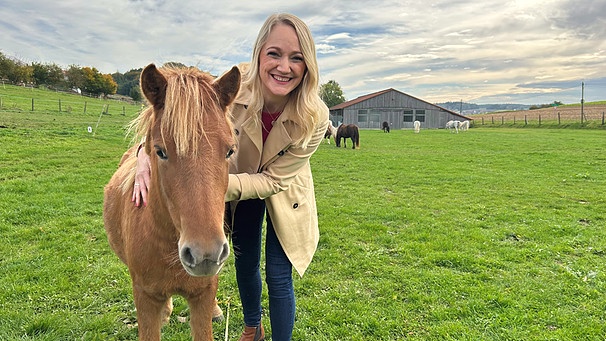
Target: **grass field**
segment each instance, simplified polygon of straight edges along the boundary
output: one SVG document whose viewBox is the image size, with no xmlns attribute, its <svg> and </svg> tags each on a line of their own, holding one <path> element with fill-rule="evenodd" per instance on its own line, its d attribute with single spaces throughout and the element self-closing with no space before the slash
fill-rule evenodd
<svg viewBox="0 0 606 341">
<path fill-rule="evenodd" d="M 312 160 L 322 236 L 317 254 L 304 278 L 295 280 L 298 308 L 293 340 L 604 340 L 606 333 L 606 221 L 606 131 L 571 129 L 496 129 L 476 128 L 460 134 L 449 134 L 446 130 L 398 131 L 361 130 L 361 150 L 353 150 L 322 144 Z M 94 137 L 86 128 L 97 123 L 99 114 L 2 110 L 0 118 L 0 208 L 0 340 L 136 340 L 136 320 L 128 272 L 108 246 L 102 223 L 102 190 L 130 141 L 124 138 L 124 127 L 135 113 L 102 115 Z M 230 314 L 229 323 L 214 323 L 215 340 L 223 340 L 226 329 L 230 340 L 237 338 L 243 326 L 232 258 L 222 272 L 218 297 L 224 310 Z M 177 297 L 172 321 L 163 330 L 165 340 L 188 340 L 187 304 Z M 263 319 L 270 335 L 268 316 Z"/>
</svg>

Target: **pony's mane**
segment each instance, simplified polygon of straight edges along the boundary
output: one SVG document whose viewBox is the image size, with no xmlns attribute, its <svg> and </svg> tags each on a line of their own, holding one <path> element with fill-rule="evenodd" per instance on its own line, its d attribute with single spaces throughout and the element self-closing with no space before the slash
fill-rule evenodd
<svg viewBox="0 0 606 341">
<path fill-rule="evenodd" d="M 162 134 L 170 133 L 174 139 L 178 156 L 190 153 L 197 153 L 200 138 L 205 135 L 203 115 L 210 115 L 216 119 L 226 115 L 219 106 L 218 96 L 211 85 L 214 79 L 211 75 L 194 68 L 161 67 L 160 71 L 167 80 L 166 96 L 161 119 L 161 127 Z M 135 139 L 139 140 L 148 133 L 152 122 L 157 118 L 154 109 L 151 105 L 144 109 L 131 124 L 131 130 L 135 130 Z"/>
</svg>

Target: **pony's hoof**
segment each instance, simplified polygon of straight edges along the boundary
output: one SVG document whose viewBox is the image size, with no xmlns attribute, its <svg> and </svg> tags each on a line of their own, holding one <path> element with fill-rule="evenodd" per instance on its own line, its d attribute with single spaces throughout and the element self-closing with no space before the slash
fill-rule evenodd
<svg viewBox="0 0 606 341">
<path fill-rule="evenodd" d="M 215 300 L 215 305 L 213 309 L 212 318 L 212 322 L 220 322 L 224 321 L 224 317 L 222 309 L 219 306 Z"/>
</svg>

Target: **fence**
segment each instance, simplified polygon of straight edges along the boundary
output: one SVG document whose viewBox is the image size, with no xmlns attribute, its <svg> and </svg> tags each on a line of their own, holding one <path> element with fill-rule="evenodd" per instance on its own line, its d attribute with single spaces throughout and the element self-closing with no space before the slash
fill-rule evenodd
<svg viewBox="0 0 606 341">
<path fill-rule="evenodd" d="M 552 113 L 544 111 L 535 112 L 531 111 L 526 111 L 522 113 L 517 113 L 513 112 L 494 114 L 488 114 L 474 117 L 474 124 L 477 125 L 555 125 L 568 125 L 572 124 L 589 125 L 606 125 L 606 111 L 602 105 L 599 109 L 593 109 L 581 112 L 580 109 L 554 112 Z"/>
</svg>

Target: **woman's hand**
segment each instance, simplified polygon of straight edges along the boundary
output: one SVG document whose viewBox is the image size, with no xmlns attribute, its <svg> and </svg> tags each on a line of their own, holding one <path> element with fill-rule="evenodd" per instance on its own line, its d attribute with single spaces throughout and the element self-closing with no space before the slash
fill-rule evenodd
<svg viewBox="0 0 606 341">
<path fill-rule="evenodd" d="M 148 190 L 150 182 L 150 176 L 151 170 L 150 157 L 146 153 L 144 148 L 140 148 L 137 157 L 135 182 L 131 201 L 135 203 L 135 206 L 139 207 L 142 204 L 147 206 L 147 200 Z"/>
</svg>

